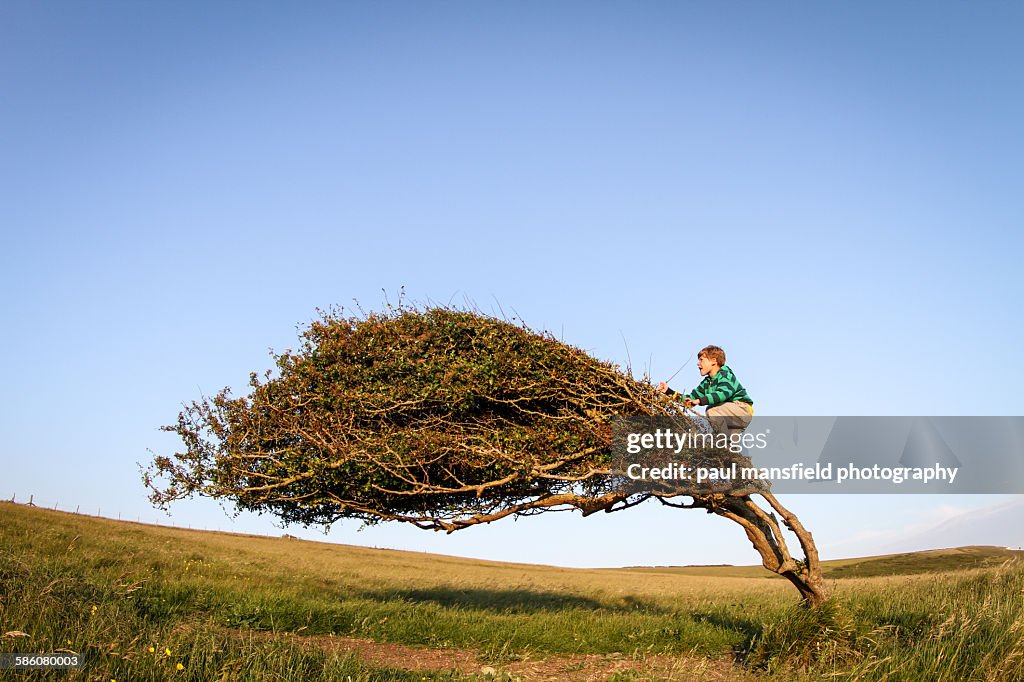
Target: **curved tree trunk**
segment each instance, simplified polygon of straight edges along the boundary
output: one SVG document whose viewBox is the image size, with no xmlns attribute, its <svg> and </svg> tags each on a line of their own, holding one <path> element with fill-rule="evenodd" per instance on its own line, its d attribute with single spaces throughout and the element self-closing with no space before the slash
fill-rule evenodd
<svg viewBox="0 0 1024 682">
<path fill-rule="evenodd" d="M 769 491 L 758 492 L 767 501 L 773 511 L 767 511 L 756 504 L 750 495 L 718 495 L 694 498 L 694 506 L 705 508 L 710 512 L 730 519 L 741 525 L 755 548 L 761 556 L 763 566 L 789 580 L 800 593 L 803 603 L 811 607 L 818 606 L 829 599 L 829 590 L 822 574 L 818 552 L 811 533 L 807 531 L 796 516 L 782 505 Z M 793 558 L 785 541 L 778 517 L 796 535 L 804 554 L 804 559 L 798 560 Z"/>
</svg>

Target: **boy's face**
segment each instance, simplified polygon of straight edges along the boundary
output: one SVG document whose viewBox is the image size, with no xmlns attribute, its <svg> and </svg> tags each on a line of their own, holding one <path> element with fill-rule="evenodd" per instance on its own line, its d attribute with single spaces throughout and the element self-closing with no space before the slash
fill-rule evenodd
<svg viewBox="0 0 1024 682">
<path fill-rule="evenodd" d="M 718 368 L 718 363 L 705 355 L 699 355 L 697 363 L 701 376 L 707 376 L 713 369 Z"/>
</svg>

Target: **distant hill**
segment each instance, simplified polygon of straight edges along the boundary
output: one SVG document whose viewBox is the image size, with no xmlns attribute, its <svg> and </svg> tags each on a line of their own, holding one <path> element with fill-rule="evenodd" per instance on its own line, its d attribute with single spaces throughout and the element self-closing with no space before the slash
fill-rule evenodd
<svg viewBox="0 0 1024 682">
<path fill-rule="evenodd" d="M 825 575 L 829 578 L 849 578 L 917 574 L 999 566 L 1009 560 L 1016 560 L 1024 558 L 1024 551 L 992 546 L 969 546 L 956 548 L 929 550 L 916 552 L 823 562 Z"/>
<path fill-rule="evenodd" d="M 831 560 L 822 562 L 824 577 L 832 579 L 855 578 L 920 574 L 999 566 L 1006 561 L 1024 559 L 1024 551 L 992 546 L 968 546 L 956 548 L 938 549 L 887 555 Z M 701 565 L 695 566 L 630 567 L 630 570 L 700 576 L 737 577 L 777 577 L 758 566 Z"/>
</svg>

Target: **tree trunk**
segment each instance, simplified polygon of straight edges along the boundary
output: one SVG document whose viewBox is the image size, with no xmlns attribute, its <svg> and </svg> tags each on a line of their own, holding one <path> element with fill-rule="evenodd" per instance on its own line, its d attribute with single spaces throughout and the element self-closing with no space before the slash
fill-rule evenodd
<svg viewBox="0 0 1024 682">
<path fill-rule="evenodd" d="M 817 607 L 829 599 L 829 590 L 822 574 L 818 553 L 810 532 L 806 530 L 795 515 L 783 506 L 770 492 L 762 490 L 759 494 L 766 500 L 774 511 L 766 511 L 756 504 L 750 495 L 718 495 L 694 497 L 694 506 L 702 507 L 713 513 L 728 518 L 741 525 L 755 548 L 761 556 L 763 566 L 790 581 L 799 591 L 803 603 L 810 607 Z M 776 513 L 781 517 L 782 521 L 797 537 L 805 556 L 803 560 L 797 560 L 792 557 L 784 538 Z"/>
</svg>

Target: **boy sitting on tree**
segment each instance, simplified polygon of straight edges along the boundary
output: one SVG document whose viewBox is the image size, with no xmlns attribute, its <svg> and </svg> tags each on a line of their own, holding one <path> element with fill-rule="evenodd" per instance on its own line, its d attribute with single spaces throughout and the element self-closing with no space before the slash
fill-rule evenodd
<svg viewBox="0 0 1024 682">
<path fill-rule="evenodd" d="M 750 424 L 753 414 L 753 402 L 730 368 L 725 365 L 726 357 L 722 348 L 710 344 L 698 352 L 698 369 L 704 378 L 694 390 L 682 396 L 684 405 L 689 408 L 700 405 L 707 406 L 706 415 L 717 433 L 726 433 L 733 441 L 733 434 L 741 434 Z M 677 400 L 681 394 L 671 389 L 666 382 L 660 382 L 657 387 L 658 392 Z"/>
</svg>

